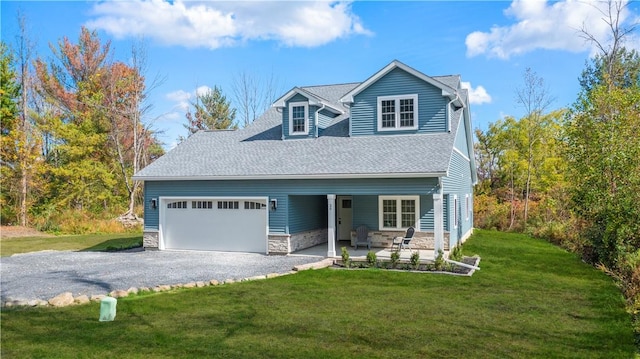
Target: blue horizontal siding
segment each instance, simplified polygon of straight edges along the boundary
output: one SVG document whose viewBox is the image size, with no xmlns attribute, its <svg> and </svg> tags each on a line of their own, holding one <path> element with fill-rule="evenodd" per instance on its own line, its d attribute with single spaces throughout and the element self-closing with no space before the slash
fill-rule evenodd
<svg viewBox="0 0 640 359">
<path fill-rule="evenodd" d="M 278 210 L 269 212 L 269 225 L 271 233 L 289 233 L 289 196 L 319 195 L 323 196 L 326 205 L 326 194 L 349 195 L 409 195 L 434 193 L 437 187 L 437 178 L 412 178 L 400 179 L 340 179 L 322 180 L 318 179 L 310 180 L 248 180 L 226 181 L 146 181 L 144 185 L 145 189 L 145 228 L 152 229 L 158 229 L 159 222 L 158 211 L 150 208 L 150 202 L 152 198 L 171 196 L 179 197 L 196 196 L 265 196 L 278 201 Z"/>
<path fill-rule="evenodd" d="M 403 70 L 396 68 L 381 78 L 359 94 L 355 96 L 354 103 L 351 107 L 351 131 L 352 136 L 378 134 L 382 135 L 416 133 L 429 133 L 442 132 L 446 130 L 446 106 L 448 102 L 442 95 L 442 90 L 419 79 Z M 418 94 L 418 129 L 407 131 L 391 131 L 377 132 L 377 97 L 382 96 L 407 95 L 409 94 Z"/>
<path fill-rule="evenodd" d="M 454 144 L 455 148 L 456 148 L 462 152 L 465 156 L 470 157 L 469 152 L 467 138 L 467 134 L 464 127 L 464 121 L 460 121 L 458 130 Z"/>
<path fill-rule="evenodd" d="M 455 245 L 461 236 L 469 231 L 473 226 L 473 218 L 472 214 L 467 221 L 466 210 L 465 196 L 469 194 L 471 209 L 473 205 L 472 199 L 473 195 L 473 188 L 471 178 L 471 174 L 470 163 L 457 152 L 453 152 L 449 168 L 449 175 L 443 178 L 443 184 L 444 190 L 447 195 L 450 206 L 446 209 L 446 218 L 450 218 L 445 227 L 450 233 L 450 245 Z M 454 214 L 453 202 L 454 204 L 454 195 L 457 195 L 459 216 L 458 225 L 456 229 L 453 222 Z"/>
<path fill-rule="evenodd" d="M 289 204 L 288 208 L 289 224 L 288 233 L 294 233 L 323 228 L 327 228 L 328 217 L 327 200 L 326 196 L 321 196 L 289 196 Z"/>
</svg>

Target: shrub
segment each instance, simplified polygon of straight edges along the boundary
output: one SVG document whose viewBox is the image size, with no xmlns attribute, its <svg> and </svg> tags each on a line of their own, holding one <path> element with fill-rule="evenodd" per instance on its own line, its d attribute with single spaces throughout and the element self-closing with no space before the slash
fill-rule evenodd
<svg viewBox="0 0 640 359">
<path fill-rule="evenodd" d="M 372 266 L 376 266 L 377 261 L 377 257 L 375 253 L 373 251 L 369 251 L 366 256 L 367 263 Z"/>
<path fill-rule="evenodd" d="M 395 268 L 397 265 L 400 258 L 400 254 L 398 250 L 394 251 L 391 252 L 390 259 L 392 268 Z"/>
<path fill-rule="evenodd" d="M 416 252 L 413 252 L 410 258 L 410 262 L 413 267 L 416 268 L 419 266 L 420 258 L 419 251 L 414 251 Z"/>
<path fill-rule="evenodd" d="M 341 256 L 343 263 L 343 265 L 347 268 L 351 267 L 350 266 L 350 256 L 348 251 L 346 247 L 342 247 L 341 250 Z"/>
<path fill-rule="evenodd" d="M 438 254 L 434 262 L 434 267 L 436 271 L 440 271 L 444 269 L 445 267 L 445 263 L 442 250 L 438 250 Z"/>
<path fill-rule="evenodd" d="M 457 244 L 451 251 L 449 257 L 451 259 L 455 261 L 461 261 L 462 259 L 462 246 L 461 244 Z"/>
</svg>

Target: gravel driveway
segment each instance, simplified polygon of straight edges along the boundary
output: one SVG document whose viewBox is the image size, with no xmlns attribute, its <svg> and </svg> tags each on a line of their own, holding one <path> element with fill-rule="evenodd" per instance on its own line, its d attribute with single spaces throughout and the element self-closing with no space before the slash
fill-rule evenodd
<svg viewBox="0 0 640 359">
<path fill-rule="evenodd" d="M 267 256 L 262 254 L 246 253 L 165 251 L 108 252 L 43 251 L 0 258 L 0 286 L 2 303 L 13 300 L 49 299 L 63 292 L 72 292 L 74 296 L 85 295 L 106 294 L 114 290 L 126 290 L 131 287 L 153 287 L 159 285 L 169 285 L 200 281 L 239 279 L 272 273 L 282 273 L 290 271 L 296 265 L 317 262 L 323 258 L 315 256 Z"/>
</svg>

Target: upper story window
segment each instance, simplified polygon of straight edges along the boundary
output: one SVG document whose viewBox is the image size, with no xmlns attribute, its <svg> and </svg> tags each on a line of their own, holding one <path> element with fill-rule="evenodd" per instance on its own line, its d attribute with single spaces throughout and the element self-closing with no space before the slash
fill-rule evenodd
<svg viewBox="0 0 640 359">
<path fill-rule="evenodd" d="M 294 102 L 289 104 L 289 135 L 304 135 L 308 134 L 308 104 L 305 102 Z"/>
<path fill-rule="evenodd" d="M 382 96 L 377 98 L 377 104 L 378 116 L 377 121 L 378 127 L 378 131 L 405 130 L 418 129 L 418 94 L 411 95 L 389 96 Z"/>
</svg>

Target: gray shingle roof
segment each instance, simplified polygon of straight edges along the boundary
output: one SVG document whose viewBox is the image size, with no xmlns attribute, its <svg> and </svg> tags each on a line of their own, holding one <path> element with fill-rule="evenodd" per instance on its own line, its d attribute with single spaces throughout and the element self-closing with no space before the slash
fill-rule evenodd
<svg viewBox="0 0 640 359">
<path fill-rule="evenodd" d="M 447 171 L 462 110 L 458 110 L 452 114 L 452 131 L 448 133 L 348 137 L 348 108 L 345 115 L 340 116 L 317 138 L 292 139 L 282 140 L 282 114 L 275 108 L 270 108 L 264 115 L 245 128 L 235 131 L 200 131 L 192 136 L 136 174 L 135 178 L 143 180 L 188 179 L 270 178 L 343 177 L 368 177 L 431 176 L 444 175 Z M 354 84 L 304 87 L 304 89 L 342 107 L 339 99 L 359 84 Z"/>
</svg>

